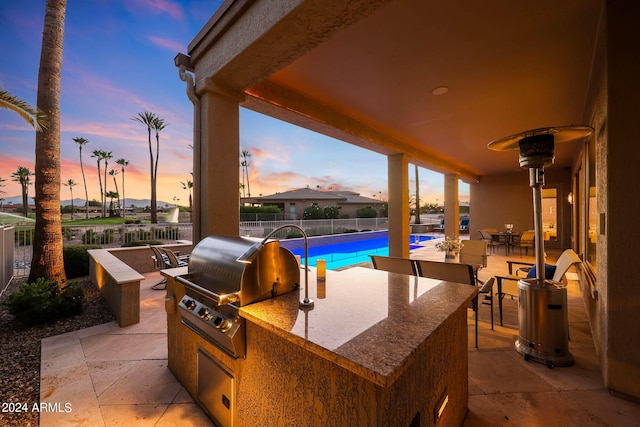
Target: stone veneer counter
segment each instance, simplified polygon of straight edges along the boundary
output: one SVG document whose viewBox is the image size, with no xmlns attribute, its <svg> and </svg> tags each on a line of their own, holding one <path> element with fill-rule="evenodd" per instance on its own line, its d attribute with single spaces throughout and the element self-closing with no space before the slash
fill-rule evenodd
<svg viewBox="0 0 640 427">
<path fill-rule="evenodd" d="M 304 289 L 300 290 L 300 295 L 293 293 L 243 307 L 240 311 L 242 317 L 283 337 L 383 387 L 388 386 L 402 374 L 409 364 L 417 348 L 454 312 L 471 300 L 475 294 L 475 289 L 467 285 L 392 273 L 360 267 L 356 267 L 339 272 L 327 271 L 327 277 L 324 284 L 317 282 L 314 268 L 309 271 L 309 297 L 314 300 L 314 307 L 310 309 L 300 309 L 297 304 L 304 294 Z M 301 269 L 301 286 L 304 287 L 304 273 Z"/>
<path fill-rule="evenodd" d="M 246 358 L 233 358 L 182 324 L 176 304 L 184 295 L 184 286 L 173 278 L 187 271 L 183 269 L 162 270 L 167 279 L 168 364 L 170 369 L 197 403 L 207 411 L 207 405 L 200 400 L 198 383 L 206 384 L 214 380 L 198 370 L 198 355 L 223 369 L 232 380 L 228 419 L 223 426 L 394 426 L 459 426 L 463 423 L 468 404 L 468 341 L 467 306 L 478 291 L 469 285 L 438 281 L 365 268 L 354 268 L 337 272 L 328 270 L 326 282 L 318 288 L 314 268 L 309 273 L 309 297 L 315 301 L 313 309 L 301 310 L 298 305 L 305 289 L 242 307 L 239 314 L 246 319 Z M 304 286 L 304 271 L 301 270 L 301 285 Z"/>
</svg>

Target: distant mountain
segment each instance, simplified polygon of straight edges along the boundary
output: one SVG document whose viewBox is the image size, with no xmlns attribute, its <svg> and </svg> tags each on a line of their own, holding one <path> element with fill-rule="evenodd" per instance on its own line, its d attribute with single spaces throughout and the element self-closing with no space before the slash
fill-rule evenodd
<svg viewBox="0 0 640 427">
<path fill-rule="evenodd" d="M 126 203 L 127 207 L 131 207 L 131 205 L 142 208 L 150 206 L 151 202 L 150 199 L 136 199 L 126 198 Z M 9 205 L 15 205 L 22 206 L 22 196 L 14 196 L 12 197 L 5 197 L 2 203 L 5 207 Z M 85 202 L 85 199 L 78 198 L 74 198 L 73 203 L 74 206 L 84 206 Z M 158 207 L 171 206 L 175 204 L 162 201 L 158 201 Z M 62 206 L 66 206 L 71 205 L 71 200 L 69 199 L 67 200 L 62 200 L 61 203 Z M 34 200 L 29 196 L 29 204 L 32 205 Z M 107 199 L 107 204 L 109 201 Z"/>
</svg>

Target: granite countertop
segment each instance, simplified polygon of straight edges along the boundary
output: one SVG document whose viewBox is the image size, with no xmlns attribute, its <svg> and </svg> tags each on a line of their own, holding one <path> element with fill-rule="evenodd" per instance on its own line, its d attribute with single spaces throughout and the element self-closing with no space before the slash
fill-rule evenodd
<svg viewBox="0 0 640 427">
<path fill-rule="evenodd" d="M 399 377 L 410 363 L 419 345 L 462 305 L 466 306 L 477 293 L 477 289 L 468 285 L 392 273 L 361 267 L 357 267 L 342 271 L 328 271 L 324 285 L 316 280 L 315 269 L 309 269 L 309 298 L 314 299 L 314 307 L 310 309 L 299 309 L 299 300 L 304 297 L 304 289 L 264 301 L 248 305 L 240 309 L 240 314 L 246 319 L 277 334 L 382 386 L 388 386 Z M 301 284 L 304 288 L 304 271 L 301 270 Z"/>
</svg>

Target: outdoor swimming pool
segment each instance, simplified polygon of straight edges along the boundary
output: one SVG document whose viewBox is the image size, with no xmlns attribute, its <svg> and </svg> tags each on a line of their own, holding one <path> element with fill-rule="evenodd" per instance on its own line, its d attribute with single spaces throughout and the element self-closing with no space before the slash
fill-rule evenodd
<svg viewBox="0 0 640 427">
<path fill-rule="evenodd" d="M 385 234 L 383 237 L 377 237 L 364 240 L 345 241 L 334 243 L 330 243 L 319 245 L 310 245 L 309 250 L 309 266 L 315 266 L 318 259 L 326 259 L 326 269 L 336 269 L 359 263 L 371 261 L 369 255 L 375 255 L 388 256 L 389 251 L 388 246 L 388 238 Z M 304 256 L 304 249 L 300 247 L 289 249 L 296 255 L 300 255 L 303 264 L 305 263 Z M 410 250 L 422 247 L 413 243 L 413 236 L 411 237 Z M 436 238 L 431 236 L 421 236 L 420 241 L 430 240 Z M 281 241 L 281 246 L 288 246 Z"/>
</svg>

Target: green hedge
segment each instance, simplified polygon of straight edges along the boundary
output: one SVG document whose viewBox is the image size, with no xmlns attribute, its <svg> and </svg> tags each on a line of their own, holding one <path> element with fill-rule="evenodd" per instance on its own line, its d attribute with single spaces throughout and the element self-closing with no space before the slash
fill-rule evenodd
<svg viewBox="0 0 640 427">
<path fill-rule="evenodd" d="M 86 276 L 89 275 L 89 263 L 90 257 L 87 251 L 91 249 L 100 249 L 100 245 L 70 245 L 63 247 L 63 255 L 65 270 L 65 272 L 67 279 Z"/>
<path fill-rule="evenodd" d="M 81 286 L 76 282 L 69 282 L 62 290 L 57 282 L 41 278 L 30 284 L 25 283 L 15 292 L 9 296 L 8 300 L 4 303 L 18 322 L 31 326 L 39 324 L 52 323 L 62 318 L 73 316 L 82 312 L 82 304 L 84 297 L 84 292 Z"/>
</svg>

